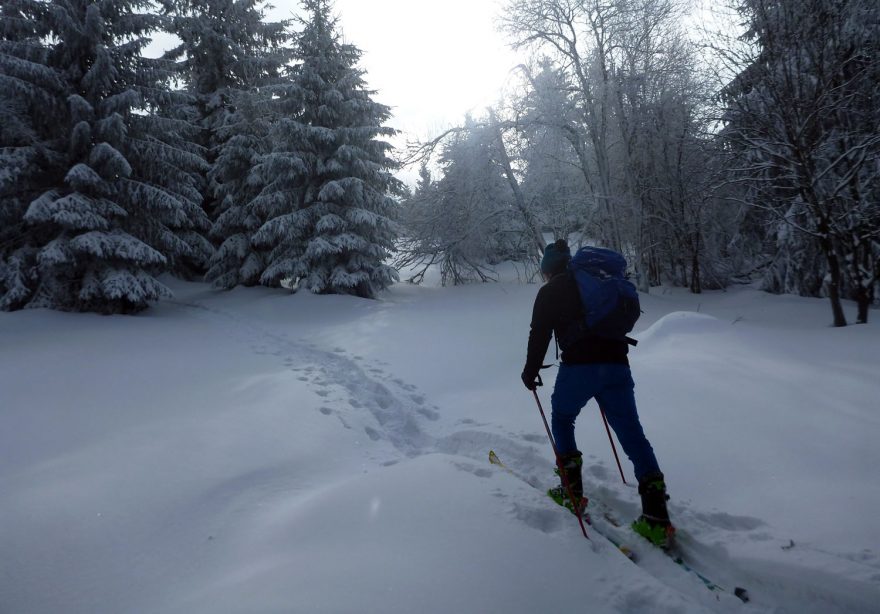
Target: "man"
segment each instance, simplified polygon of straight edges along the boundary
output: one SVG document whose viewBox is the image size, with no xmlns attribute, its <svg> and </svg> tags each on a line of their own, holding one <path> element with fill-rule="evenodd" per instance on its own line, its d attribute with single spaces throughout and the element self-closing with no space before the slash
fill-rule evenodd
<svg viewBox="0 0 880 614">
<path fill-rule="evenodd" d="M 573 333 L 580 325 L 584 311 L 575 279 L 568 269 L 571 253 L 565 241 L 560 240 L 546 247 L 541 264 L 541 270 L 546 282 L 539 290 L 534 304 L 526 363 L 521 377 L 527 389 L 534 391 L 539 384 L 539 371 L 554 332 L 562 354 L 551 402 L 552 412 L 551 427 L 561 464 L 575 500 L 579 505 L 583 495 L 581 470 L 582 454 L 577 448 L 574 435 L 574 422 L 582 409 L 593 397 L 600 404 L 624 451 L 631 461 L 638 481 L 643 513 L 633 524 L 634 530 L 659 546 L 667 546 L 674 532 L 666 506 L 666 486 L 653 450 L 640 424 L 634 397 L 634 385 L 628 362 L 628 346 L 627 341 Z M 560 502 L 569 497 L 564 488 L 560 486 L 548 493 Z"/>
</svg>

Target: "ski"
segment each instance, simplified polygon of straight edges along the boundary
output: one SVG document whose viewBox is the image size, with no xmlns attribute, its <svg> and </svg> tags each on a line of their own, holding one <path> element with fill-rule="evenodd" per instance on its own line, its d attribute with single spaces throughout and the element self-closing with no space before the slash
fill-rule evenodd
<svg viewBox="0 0 880 614">
<path fill-rule="evenodd" d="M 601 531 L 602 527 L 596 527 L 594 522 L 594 529 L 610 541 L 621 551 L 626 550 L 634 554 L 628 558 L 638 564 L 637 554 L 625 543 L 629 538 L 634 537 L 640 543 L 646 544 L 660 551 L 682 569 L 697 578 L 709 590 L 713 592 L 732 594 L 744 603 L 749 602 L 750 598 L 747 590 L 741 587 L 735 587 L 732 592 L 725 588 L 691 565 L 686 561 L 685 556 L 678 545 L 673 542 L 668 548 L 663 548 L 654 544 L 632 530 L 631 526 L 626 525 L 617 518 L 606 504 L 596 503 L 603 508 L 601 518 L 610 525 L 609 530 Z M 623 537 L 611 533 L 619 533 L 624 531 L 631 535 Z"/>
<path fill-rule="evenodd" d="M 636 533 L 617 519 L 608 506 L 600 503 L 601 518 L 610 525 L 610 530 L 600 531 L 590 519 L 590 515 L 586 511 L 587 499 L 584 497 L 584 517 L 591 526 L 620 552 L 635 564 L 640 563 L 634 549 L 626 544 L 626 538 L 611 534 L 627 531 L 640 540 L 662 552 L 672 561 L 682 569 L 698 578 L 709 591 L 732 594 L 745 604 L 750 600 L 747 590 L 741 587 L 736 587 L 732 593 L 687 563 L 679 547 L 673 544 L 668 548 L 661 548 Z M 490 463 L 501 468 L 513 475 L 517 475 L 503 463 L 494 451 L 490 449 L 489 456 Z M 548 490 L 548 497 L 556 503 L 574 513 L 569 501 L 561 502 L 551 495 Z"/>
<path fill-rule="evenodd" d="M 741 587 L 735 587 L 732 593 L 700 571 L 696 569 L 686 561 L 685 556 L 678 545 L 674 542 L 667 548 L 660 547 L 634 532 L 630 526 L 626 526 L 614 515 L 612 510 L 605 504 L 599 504 L 603 508 L 602 519 L 609 524 L 612 530 L 600 531 L 600 527 L 595 529 L 620 549 L 633 550 L 624 543 L 630 536 L 623 538 L 617 535 L 611 536 L 612 531 L 617 533 L 625 531 L 638 540 L 638 543 L 644 543 L 660 551 L 682 569 L 696 577 L 709 590 L 713 592 L 732 594 L 745 603 L 749 602 L 750 598 L 747 590 Z M 638 563 L 635 553 L 630 558 L 633 562 Z"/>
</svg>

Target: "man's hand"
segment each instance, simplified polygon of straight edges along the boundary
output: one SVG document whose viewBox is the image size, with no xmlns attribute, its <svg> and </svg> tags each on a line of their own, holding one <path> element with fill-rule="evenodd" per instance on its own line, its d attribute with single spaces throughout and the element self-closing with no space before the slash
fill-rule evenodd
<svg viewBox="0 0 880 614">
<path fill-rule="evenodd" d="M 535 373 L 534 374 L 524 371 L 521 376 L 521 378 L 525 386 L 528 390 L 533 391 L 539 386 L 542 386 L 543 384 L 539 374 Z"/>
</svg>

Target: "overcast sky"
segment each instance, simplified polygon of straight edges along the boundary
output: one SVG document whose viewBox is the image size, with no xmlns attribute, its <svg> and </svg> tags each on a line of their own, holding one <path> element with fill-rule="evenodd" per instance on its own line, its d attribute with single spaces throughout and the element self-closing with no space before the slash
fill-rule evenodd
<svg viewBox="0 0 880 614">
<path fill-rule="evenodd" d="M 517 55 L 507 47 L 504 35 L 496 31 L 496 17 L 501 12 L 502 0 L 335 0 L 334 4 L 345 40 L 363 50 L 361 67 L 367 71 L 366 78 L 371 89 L 377 90 L 376 100 L 393 107 L 394 118 L 389 124 L 417 138 L 426 138 L 459 121 L 470 110 L 478 112 L 497 101 L 509 72 L 517 63 Z M 276 0 L 272 17 L 285 18 L 299 6 L 297 0 Z"/>
</svg>

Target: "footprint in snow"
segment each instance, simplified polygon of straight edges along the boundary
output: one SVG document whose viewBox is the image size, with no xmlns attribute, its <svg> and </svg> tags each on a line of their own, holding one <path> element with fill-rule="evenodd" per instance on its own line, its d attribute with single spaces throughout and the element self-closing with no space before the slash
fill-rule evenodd
<svg viewBox="0 0 880 614">
<path fill-rule="evenodd" d="M 415 410 L 419 414 L 432 421 L 437 421 L 440 417 L 439 412 L 432 409 L 419 408 Z"/>
<path fill-rule="evenodd" d="M 514 503 L 514 515 L 527 525 L 539 531 L 546 533 L 553 533 L 559 531 L 562 527 L 562 521 L 564 517 L 559 511 L 545 506 L 541 507 L 528 506 L 517 503 Z"/>
<path fill-rule="evenodd" d="M 479 467 L 471 463 L 461 462 L 457 462 L 453 465 L 458 469 L 476 476 L 480 478 L 486 478 L 490 477 L 494 474 L 489 468 Z"/>
<path fill-rule="evenodd" d="M 588 469 L 589 473 L 593 475 L 596 478 L 602 480 L 607 480 L 609 477 L 609 471 L 604 465 L 600 464 L 591 464 Z"/>
</svg>

